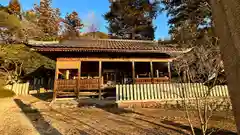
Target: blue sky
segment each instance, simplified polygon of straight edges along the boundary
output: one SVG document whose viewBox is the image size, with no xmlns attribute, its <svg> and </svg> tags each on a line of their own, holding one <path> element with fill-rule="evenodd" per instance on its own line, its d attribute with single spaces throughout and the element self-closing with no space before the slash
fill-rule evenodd
<svg viewBox="0 0 240 135">
<path fill-rule="evenodd" d="M 97 24 L 100 29 L 100 31 L 108 33 L 108 30 L 106 29 L 107 23 L 102 16 L 102 15 L 108 11 L 109 11 L 109 7 L 110 3 L 106 0 L 53 0 L 53 7 L 58 8 L 60 8 L 63 17 L 67 13 L 73 11 L 73 10 L 78 12 L 80 17 L 83 21 L 86 26 L 92 22 L 97 22 Z M 168 29 L 167 20 L 166 14 L 160 14 L 154 22 L 154 23 L 157 27 L 157 29 L 155 33 L 155 37 L 156 39 L 169 37 L 168 33 Z M 22 6 L 23 10 L 27 10 L 32 8 L 33 4 L 37 3 L 38 4 L 40 0 L 19 0 Z M 0 0 L 0 4 L 5 5 L 9 4 L 9 0 Z M 87 29 L 83 29 L 84 32 Z"/>
</svg>

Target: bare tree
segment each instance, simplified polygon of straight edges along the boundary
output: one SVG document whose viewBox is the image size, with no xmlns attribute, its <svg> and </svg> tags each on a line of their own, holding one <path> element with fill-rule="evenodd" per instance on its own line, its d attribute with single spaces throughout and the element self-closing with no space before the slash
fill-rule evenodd
<svg viewBox="0 0 240 135">
<path fill-rule="evenodd" d="M 200 97 L 198 93 L 194 93 L 194 99 L 190 99 L 186 94 L 186 90 L 185 87 L 180 87 L 181 91 L 182 91 L 180 96 L 183 98 L 183 108 L 185 112 L 186 118 L 191 129 L 193 135 L 196 135 L 194 128 L 192 119 L 190 115 L 190 111 L 189 109 L 192 105 L 188 103 L 193 100 L 196 106 L 197 114 L 200 125 L 201 132 L 202 135 L 211 134 L 215 130 L 209 131 L 209 121 L 212 117 L 213 113 L 217 108 L 214 102 L 212 102 L 210 96 L 213 90 L 213 88 L 218 82 L 218 75 L 223 69 L 223 67 L 218 46 L 217 47 L 218 41 L 217 37 L 213 40 L 209 36 L 204 37 L 204 42 L 200 42 L 201 44 L 193 48 L 191 52 L 180 57 L 175 61 L 175 67 L 178 74 L 180 78 L 179 79 L 180 82 L 188 83 L 199 82 L 206 84 L 206 89 L 200 89 L 205 94 Z M 211 78 L 211 84 L 209 82 Z M 192 41 L 188 43 L 193 43 Z"/>
<path fill-rule="evenodd" d="M 23 67 L 23 62 L 20 62 L 16 60 L 12 59 L 3 59 L 5 60 L 1 60 L 0 67 L 0 73 L 6 77 L 6 84 L 10 84 L 17 83 L 20 81 L 20 76 L 22 75 Z"/>
</svg>

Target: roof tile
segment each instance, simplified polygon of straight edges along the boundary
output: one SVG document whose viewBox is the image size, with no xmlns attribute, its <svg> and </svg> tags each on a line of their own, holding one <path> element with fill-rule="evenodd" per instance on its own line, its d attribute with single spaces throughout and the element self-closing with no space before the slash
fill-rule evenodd
<svg viewBox="0 0 240 135">
<path fill-rule="evenodd" d="M 66 41 L 58 43 L 54 43 L 52 44 L 48 43 L 46 44 L 38 42 L 36 43 L 29 43 L 30 46 L 37 49 L 39 51 L 89 51 L 93 52 L 97 51 L 116 52 L 151 52 L 158 53 L 177 52 L 181 52 L 187 50 L 187 49 L 172 47 L 164 47 L 163 45 L 159 45 L 158 42 L 150 41 L 129 40 L 101 39 L 80 39 L 78 40 Z"/>
</svg>

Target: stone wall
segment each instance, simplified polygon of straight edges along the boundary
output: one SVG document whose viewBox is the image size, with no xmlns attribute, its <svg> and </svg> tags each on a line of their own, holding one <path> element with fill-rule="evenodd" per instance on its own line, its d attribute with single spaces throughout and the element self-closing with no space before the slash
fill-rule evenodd
<svg viewBox="0 0 240 135">
<path fill-rule="evenodd" d="M 184 109 L 184 105 L 188 105 L 186 106 L 190 109 L 197 109 L 197 99 L 188 99 L 184 100 L 165 100 L 139 101 L 134 101 L 118 102 L 118 107 L 125 108 L 153 108 L 170 109 Z M 216 98 L 199 99 L 201 108 L 202 107 L 204 107 L 204 103 L 207 102 L 211 108 L 215 110 L 215 111 L 219 111 L 232 110 L 232 106 L 229 98 L 215 97 Z"/>
</svg>

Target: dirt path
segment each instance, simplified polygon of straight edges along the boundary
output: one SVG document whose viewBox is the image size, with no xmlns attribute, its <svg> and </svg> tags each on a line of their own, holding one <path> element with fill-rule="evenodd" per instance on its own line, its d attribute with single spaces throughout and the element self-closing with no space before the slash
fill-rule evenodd
<svg viewBox="0 0 240 135">
<path fill-rule="evenodd" d="M 45 102 L 31 96 L 24 97 L 20 97 L 13 99 L 5 99 L 0 102 L 0 105 L 4 105 L 4 109 L 0 108 L 0 132 L 6 135 L 10 134 L 25 135 L 34 135 L 38 134 L 45 135 L 127 135 L 168 135 L 189 134 L 189 131 L 186 125 L 186 121 L 184 118 L 184 113 L 174 111 L 174 110 L 146 109 L 127 109 L 105 108 L 88 107 L 78 108 L 55 108 L 50 107 L 48 102 Z M 234 127 L 235 125 L 230 122 L 228 127 L 225 128 L 234 131 Z M 8 125 L 12 125 L 11 129 Z"/>
<path fill-rule="evenodd" d="M 27 117 L 22 113 L 20 108 L 16 105 L 13 99 L 14 98 L 8 98 L 6 99 L 0 99 L 0 131 L 1 135 L 37 135 L 39 134 L 35 129 Z"/>
</svg>

